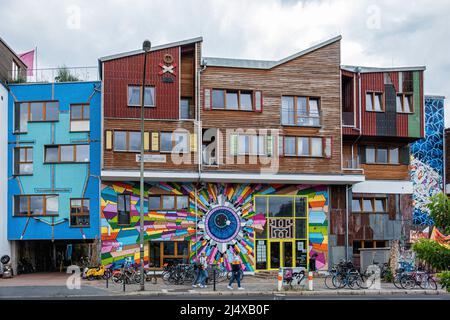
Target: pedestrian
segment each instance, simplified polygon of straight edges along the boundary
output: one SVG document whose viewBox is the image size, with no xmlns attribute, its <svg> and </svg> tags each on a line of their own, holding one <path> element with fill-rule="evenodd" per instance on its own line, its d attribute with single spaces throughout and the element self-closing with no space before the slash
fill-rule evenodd
<svg viewBox="0 0 450 320">
<path fill-rule="evenodd" d="M 231 264 L 232 269 L 231 271 L 232 273 L 230 281 L 227 287 L 228 289 L 233 290 L 232 284 L 236 279 L 238 286 L 238 290 L 244 290 L 243 286 L 242 288 L 240 283 L 241 277 L 241 262 L 239 256 L 236 251 L 235 253 L 234 251 Z"/>
<path fill-rule="evenodd" d="M 198 262 L 197 269 L 197 273 L 196 278 L 193 285 L 191 286 L 196 287 L 204 288 L 208 287 L 205 284 L 208 275 L 207 274 L 207 269 L 208 265 L 206 257 L 206 253 L 202 252 Z"/>
<path fill-rule="evenodd" d="M 200 265 L 198 259 L 197 260 L 194 264 L 194 272 L 195 276 L 194 281 L 192 285 L 194 288 L 198 286 L 199 279 L 200 275 Z"/>
</svg>

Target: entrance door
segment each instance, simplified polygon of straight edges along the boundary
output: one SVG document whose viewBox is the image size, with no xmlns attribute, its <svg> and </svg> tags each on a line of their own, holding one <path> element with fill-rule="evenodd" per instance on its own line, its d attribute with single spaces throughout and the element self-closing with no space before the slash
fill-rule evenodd
<svg viewBox="0 0 450 320">
<path fill-rule="evenodd" d="M 294 242 L 290 240 L 288 241 L 270 241 L 269 251 L 270 259 L 270 269 L 277 269 L 281 267 L 294 267 Z"/>
</svg>

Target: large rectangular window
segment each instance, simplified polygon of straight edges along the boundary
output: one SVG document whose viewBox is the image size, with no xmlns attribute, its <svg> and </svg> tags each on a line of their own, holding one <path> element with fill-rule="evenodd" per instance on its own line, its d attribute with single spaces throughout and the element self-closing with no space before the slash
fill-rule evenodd
<svg viewBox="0 0 450 320">
<path fill-rule="evenodd" d="M 15 104 L 14 121 L 14 127 L 15 133 L 27 133 L 28 122 L 50 122 L 59 120 L 59 101 L 40 101 L 38 102 L 20 102 Z"/>
<path fill-rule="evenodd" d="M 117 197 L 117 203 L 118 221 L 118 225 L 125 226 L 126 226 L 130 225 L 131 221 L 131 195 L 129 194 L 119 194 Z"/>
<path fill-rule="evenodd" d="M 70 227 L 90 227 L 90 199 L 70 199 Z"/>
<path fill-rule="evenodd" d="M 160 132 L 160 152 L 177 153 L 190 153 L 190 146 L 189 144 L 190 138 L 188 133 L 180 132 Z"/>
<path fill-rule="evenodd" d="M 365 150 L 365 162 L 368 164 L 399 164 L 399 148 L 378 147 L 372 146 L 367 146 Z"/>
<path fill-rule="evenodd" d="M 85 163 L 90 162 L 90 146 L 86 144 L 82 145 L 49 145 L 45 146 L 45 163 Z"/>
<path fill-rule="evenodd" d="M 189 197 L 184 195 L 153 195 L 149 197 L 149 210 L 185 210 L 189 208 Z"/>
<path fill-rule="evenodd" d="M 138 86 L 130 85 L 128 87 L 128 106 L 141 106 L 141 92 L 142 86 Z M 146 86 L 145 88 L 144 103 L 144 107 L 154 107 L 155 105 L 155 87 L 151 86 Z"/>
<path fill-rule="evenodd" d="M 352 212 L 355 213 L 387 213 L 387 198 L 369 197 L 360 197 L 356 198 L 353 198 L 352 203 Z"/>
<path fill-rule="evenodd" d="M 284 154 L 286 156 L 313 157 L 325 157 L 324 147 L 323 149 L 324 138 L 320 137 L 294 137 L 284 136 L 282 140 L 284 141 L 283 148 L 284 146 L 284 152 L 280 152 L 280 154 Z M 329 149 L 328 152 L 332 152 Z"/>
<path fill-rule="evenodd" d="M 151 241 L 149 247 L 150 251 L 149 256 L 149 266 L 152 268 L 161 268 L 165 265 L 173 265 L 184 264 L 188 263 L 189 259 L 189 242 L 185 241 Z"/>
<path fill-rule="evenodd" d="M 32 175 L 33 173 L 33 148 L 31 147 L 20 147 L 14 149 L 14 174 L 17 175 Z"/>
<path fill-rule="evenodd" d="M 377 112 L 383 112 L 384 110 L 384 106 L 383 93 L 377 92 L 367 92 L 366 95 L 366 111 Z"/>
<path fill-rule="evenodd" d="M 414 112 L 413 103 L 413 94 L 398 94 L 396 100 L 396 109 L 398 113 L 412 113 Z"/>
<path fill-rule="evenodd" d="M 137 132 L 129 131 L 114 131 L 114 151 L 131 152 L 140 152 L 141 146 L 141 133 L 136 131 Z"/>
<path fill-rule="evenodd" d="M 317 127 L 321 125 L 320 116 L 320 100 L 317 98 L 308 97 L 292 96 L 282 96 L 281 117 L 281 121 L 282 125 L 308 126 Z"/>
<path fill-rule="evenodd" d="M 14 197 L 14 216 L 57 216 L 59 203 L 58 202 L 58 195 L 18 195 Z"/>
<path fill-rule="evenodd" d="M 253 92 L 245 90 L 234 90 L 216 89 L 212 89 L 212 109 L 236 110 L 245 111 L 254 111 L 253 98 Z"/>
<path fill-rule="evenodd" d="M 70 119 L 71 123 L 70 123 L 72 132 L 86 132 L 90 131 L 90 105 L 88 104 L 72 104 L 70 107 Z"/>
</svg>

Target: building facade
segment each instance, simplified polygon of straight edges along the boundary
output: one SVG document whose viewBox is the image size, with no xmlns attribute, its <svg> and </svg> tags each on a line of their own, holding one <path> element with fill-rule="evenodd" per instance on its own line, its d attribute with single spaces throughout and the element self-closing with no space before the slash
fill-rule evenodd
<svg viewBox="0 0 450 320">
<path fill-rule="evenodd" d="M 423 80 L 424 67 L 406 68 L 388 68 L 384 69 L 342 66 L 342 123 L 344 167 L 353 170 L 359 170 L 364 173 L 366 181 L 353 186 L 347 195 L 350 214 L 346 218 L 340 209 L 333 215 L 330 232 L 336 240 L 336 248 L 343 247 L 346 243 L 352 250 L 354 261 L 358 264 L 361 249 L 372 249 L 389 247 L 393 240 L 399 240 L 405 245 L 408 241 L 411 225 L 413 206 L 412 196 L 413 186 L 410 180 L 410 167 L 409 144 L 424 137 L 424 103 Z M 346 203 L 340 199 L 339 203 Z"/>
<path fill-rule="evenodd" d="M 25 64 L 18 56 L 0 36 L 0 81 L 4 83 L 26 82 L 27 78 L 27 67 Z"/>
<path fill-rule="evenodd" d="M 444 132 L 445 128 L 444 111 L 444 97 L 434 96 L 425 96 L 425 138 L 414 143 L 410 146 L 411 156 L 411 179 L 413 183 L 413 224 L 419 226 L 425 227 L 433 224 L 432 220 L 429 216 L 429 211 L 426 206 L 429 202 L 429 198 L 434 195 L 444 191 Z"/>
<path fill-rule="evenodd" d="M 153 48 L 148 55 L 147 75 L 144 96 L 145 114 L 144 155 L 145 169 L 145 253 L 144 262 L 147 267 L 159 269 L 165 264 L 194 261 L 202 252 L 206 253 L 209 263 L 223 262 L 229 267 L 228 256 L 237 251 L 242 261 L 244 270 L 249 272 L 275 270 L 281 267 L 308 267 L 310 257 L 314 257 L 317 270 L 326 270 L 333 259 L 329 246 L 329 226 L 331 219 L 331 199 L 343 188 L 365 180 L 363 173 L 357 170 L 343 170 L 340 101 L 341 92 L 340 45 L 341 37 L 337 37 L 278 61 L 243 60 L 201 57 L 201 37 Z M 139 153 L 140 149 L 139 116 L 142 77 L 143 51 L 137 51 L 100 58 L 103 87 L 103 121 L 101 211 L 102 264 L 119 266 L 127 257 L 139 263 Z"/>
<path fill-rule="evenodd" d="M 8 108 L 8 238 L 13 244 L 13 259 L 17 262 L 28 260 L 39 272 L 58 269 L 88 255 L 88 251 L 94 248 L 88 245 L 99 237 L 99 229 L 100 139 L 100 132 L 101 82 L 73 82 L 71 83 L 35 83 L 10 85 Z"/>
<path fill-rule="evenodd" d="M 8 91 L 6 86 L 0 80 L 0 110 L 4 116 L 0 119 L 0 256 L 7 255 L 11 256 L 11 248 L 7 236 L 7 186 L 8 182 L 7 167 L 8 133 L 7 129 L 8 127 Z"/>
</svg>

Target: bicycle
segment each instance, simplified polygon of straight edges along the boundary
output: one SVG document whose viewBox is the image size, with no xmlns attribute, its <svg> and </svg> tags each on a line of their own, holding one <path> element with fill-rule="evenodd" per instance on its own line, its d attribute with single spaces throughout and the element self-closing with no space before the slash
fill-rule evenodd
<svg viewBox="0 0 450 320">
<path fill-rule="evenodd" d="M 400 284 L 402 288 L 407 290 L 411 290 L 418 286 L 423 289 L 428 290 L 438 290 L 437 284 L 434 278 L 426 271 L 418 270 L 406 275 L 401 278 Z"/>
</svg>

